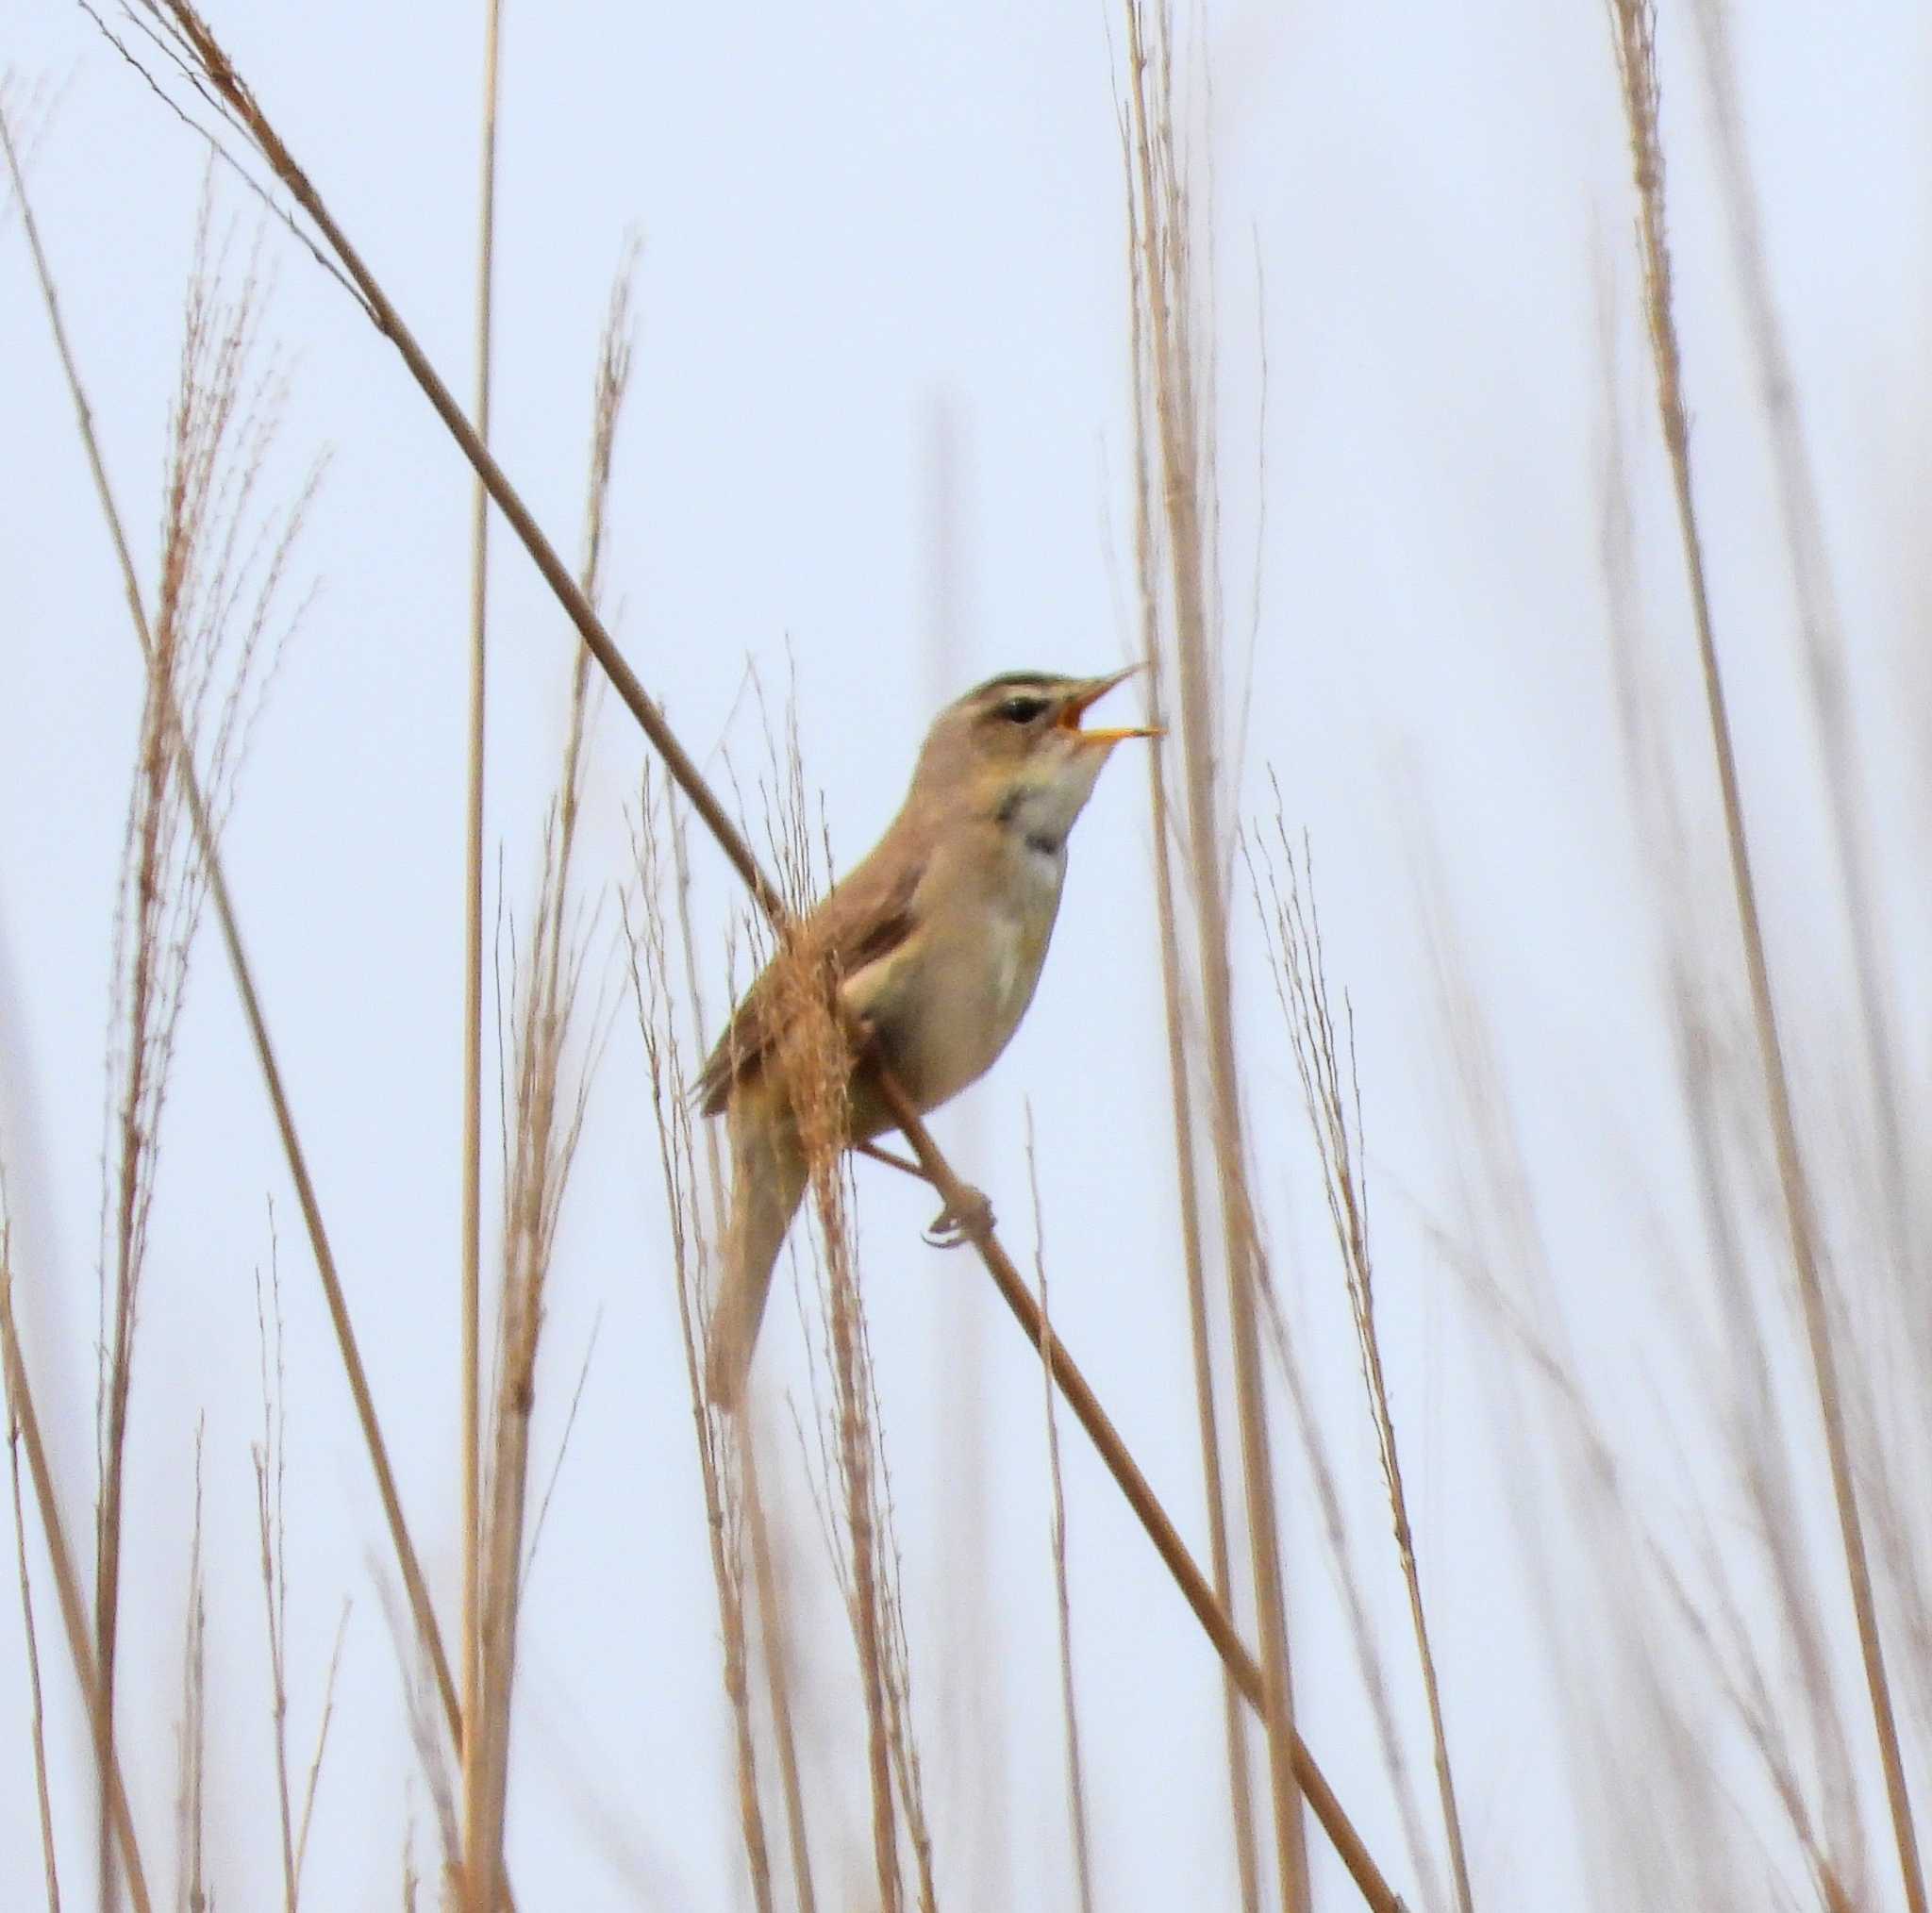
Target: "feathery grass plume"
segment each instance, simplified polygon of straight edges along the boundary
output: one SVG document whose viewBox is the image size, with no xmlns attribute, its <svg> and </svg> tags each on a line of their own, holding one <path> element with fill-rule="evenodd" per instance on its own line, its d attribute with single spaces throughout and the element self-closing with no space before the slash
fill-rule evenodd
<svg viewBox="0 0 1932 1913">
<path fill-rule="evenodd" d="M 101 1327 L 96 1423 L 98 1490 L 95 1558 L 95 1652 L 110 1722 L 114 1704 L 125 1450 L 138 1314 L 175 1036 L 208 878 L 193 843 L 173 731 L 176 723 L 198 769 L 211 831 L 218 838 L 231 804 L 248 736 L 279 657 L 306 605 L 286 615 L 280 604 L 289 561 L 321 472 L 317 465 L 288 506 L 266 506 L 262 494 L 285 392 L 279 359 L 260 341 L 259 239 L 238 265 L 233 229 L 216 235 L 212 172 L 205 175 L 160 516 L 160 564 L 114 937 L 113 1007 L 101 1224 Z M 113 1840 L 104 1806 L 97 1833 L 103 1900 L 112 1904 Z"/>
<path fill-rule="evenodd" d="M 770 1913 L 773 1904 L 769 1843 L 759 1794 L 750 1679 L 741 1484 L 732 1448 L 742 1428 L 708 1406 L 703 1352 L 708 1339 L 718 1208 L 714 1199 L 708 1220 L 701 1194 L 685 1055 L 677 1034 L 664 898 L 675 892 L 682 911 L 685 892 L 671 881 L 665 865 L 663 793 L 647 770 L 631 833 L 637 883 L 623 902 L 633 997 L 647 1064 L 659 1166 L 668 1216 L 668 1237 L 707 1521 L 709 1557 L 719 1611 L 724 1684 L 733 1721 L 740 1832 L 758 1913 Z"/>
<path fill-rule="evenodd" d="M 782 1510 L 767 1504 L 758 1459 L 765 1433 L 756 1412 L 740 1419 L 713 1414 L 702 1388 L 702 1351 L 710 1346 L 714 1248 L 724 1237 L 730 1199 L 717 1124 L 694 1123 L 681 1055 L 706 1055 L 710 1033 L 691 909 L 688 819 L 664 790 L 661 824 L 647 774 L 639 841 L 639 921 L 630 937 L 635 959 L 645 936 L 650 1008 L 639 994 L 662 1146 L 667 1118 L 674 1145 L 664 1166 L 679 1185 L 665 1184 L 674 1224 L 681 1330 L 684 1334 L 704 1491 L 709 1519 L 714 1586 L 719 1599 L 726 1690 L 733 1715 L 741 1832 L 756 1893 L 763 1905 L 774 1889 L 770 1852 L 758 1788 L 752 1669 L 760 1669 L 784 1813 L 793 1897 L 801 1913 L 812 1913 L 817 1898 L 793 1693 L 796 1628 L 791 1577 L 780 1572 L 772 1536 Z M 667 901 L 675 916 L 681 976 L 672 985 Z M 674 996 L 688 1013 L 691 1050 L 681 1050 Z M 758 1658 L 753 1661 L 750 1632 L 751 1596 L 756 1598 Z M 758 961 L 769 953 L 756 922 L 748 927 Z M 702 1128 L 702 1176 L 696 1132 Z"/>
<path fill-rule="evenodd" d="M 931 1844 L 912 1707 L 891 1491 L 852 1225 L 851 1161 L 844 1152 L 851 1050 L 836 1012 L 832 977 L 782 955 L 778 960 L 776 1019 L 787 1031 L 791 1104 L 810 1172 L 810 1198 L 821 1253 L 817 1267 L 823 1341 L 815 1349 L 828 1388 L 813 1388 L 822 1478 L 833 1562 L 856 1651 L 865 1721 L 874 1879 L 881 1907 L 892 1913 L 907 1902 L 900 1829 L 911 1853 L 914 1903 L 925 1913 L 936 1905 Z M 795 717 L 787 713 L 783 765 L 773 759 L 767 790 L 767 832 L 779 882 L 793 915 L 801 915 L 824 890 L 832 859 L 828 846 L 814 837 Z M 767 717 L 768 740 L 780 733 Z"/>
<path fill-rule="evenodd" d="M 1308 842 L 1305 834 L 1299 866 L 1288 833 L 1279 786 L 1270 774 L 1275 798 L 1275 845 L 1261 841 L 1259 873 L 1247 837 L 1242 843 L 1282 1017 L 1288 1029 L 1334 1236 L 1343 1269 L 1360 1366 L 1405 1589 L 1430 1725 L 1441 1810 L 1459 1913 L 1472 1913 L 1473 1895 L 1437 1675 L 1376 1323 L 1353 1011 L 1344 994 L 1346 1076 L 1329 994 Z M 1426 1879 L 1433 1871 L 1414 1820 L 1406 1772 L 1385 1718 L 1385 1755 L 1395 1777 L 1415 1865 Z M 1318 1439 L 1307 1443 L 1321 1477 L 1328 1478 Z M 1375 1681 L 1378 1719 L 1388 1714 Z M 1285 1359 L 1291 1356 L 1285 1332 L 1279 1336 Z M 1303 1413 L 1304 1427 L 1313 1436 L 1311 1419 Z"/>
<path fill-rule="evenodd" d="M 410 1537 L 332 1247 L 225 873 L 214 819 L 169 682 L 164 680 L 161 714 L 194 842 L 245 1023 L 295 1191 L 359 1427 L 368 1455 L 419 1641 L 435 1681 L 448 1734 L 457 1740 L 461 1733 L 457 1690 L 419 1557 Z M 122 516 L 116 503 L 44 246 L 26 196 L 16 144 L 4 112 L 0 110 L 0 147 L 17 200 L 53 340 L 75 414 L 76 427 L 114 554 L 132 626 L 151 685 L 157 643 Z M 304 239 L 326 271 L 347 287 L 349 279 Z M 95 1746 L 106 1749 L 108 1722 L 95 1722 Z"/>
<path fill-rule="evenodd" d="M 491 1899 L 477 1883 L 501 1876 L 518 1622 L 523 1594 L 532 1417 L 545 1289 L 553 1263 L 556 1233 L 584 1122 L 591 1080 L 609 1021 L 601 1004 L 591 1006 L 586 1059 L 574 1069 L 571 1055 L 593 927 L 577 898 L 574 870 L 591 705 L 587 656 L 579 646 L 573 658 L 568 721 L 558 784 L 544 832 L 542 860 L 527 961 L 513 966 L 515 1036 L 508 1100 L 508 1159 L 505 1166 L 504 1269 L 500 1300 L 495 1394 L 477 1605 L 480 1710 L 466 1738 L 465 1873 L 472 1913 L 487 1913 Z M 608 312 L 593 385 L 592 434 L 581 590 L 593 604 L 601 593 L 604 524 L 617 433 L 632 363 L 628 262 L 618 274 Z"/>
</svg>

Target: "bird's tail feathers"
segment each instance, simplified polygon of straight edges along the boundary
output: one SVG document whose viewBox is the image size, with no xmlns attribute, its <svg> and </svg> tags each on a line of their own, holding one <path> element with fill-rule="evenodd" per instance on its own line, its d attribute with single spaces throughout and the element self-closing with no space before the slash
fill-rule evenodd
<svg viewBox="0 0 1932 1913">
<path fill-rule="evenodd" d="M 714 1406 L 735 1412 L 741 1402 L 778 1256 L 807 1185 L 808 1172 L 801 1151 L 761 1144 L 764 1139 L 734 1139 L 733 1207 L 723 1248 L 721 1274 L 707 1336 L 707 1389 Z"/>
</svg>

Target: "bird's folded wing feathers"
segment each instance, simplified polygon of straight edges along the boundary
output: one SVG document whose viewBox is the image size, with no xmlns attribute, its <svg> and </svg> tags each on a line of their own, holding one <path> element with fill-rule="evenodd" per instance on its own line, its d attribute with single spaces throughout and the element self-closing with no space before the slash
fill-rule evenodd
<svg viewBox="0 0 1932 1913">
<path fill-rule="evenodd" d="M 793 961 L 829 965 L 844 978 L 891 954 L 910 937 L 918 923 L 911 905 L 929 860 L 926 855 L 882 857 L 876 850 L 838 885 L 799 927 Z M 776 969 L 783 956 L 769 963 L 740 1001 L 693 1089 L 703 1114 L 722 1114 L 732 1086 L 757 1067 L 783 1033 Z"/>
</svg>

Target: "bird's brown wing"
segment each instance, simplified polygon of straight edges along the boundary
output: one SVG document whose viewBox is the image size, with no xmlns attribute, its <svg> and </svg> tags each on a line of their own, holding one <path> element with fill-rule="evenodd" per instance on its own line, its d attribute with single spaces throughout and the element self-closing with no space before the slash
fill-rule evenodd
<svg viewBox="0 0 1932 1913">
<path fill-rule="evenodd" d="M 845 977 L 890 954 L 908 938 L 916 924 L 911 904 L 929 859 L 924 844 L 908 855 L 904 843 L 891 844 L 890 837 L 836 887 L 798 928 L 797 956 L 809 964 L 827 964 Z M 775 957 L 755 981 L 737 1006 L 694 1087 L 701 1111 L 707 1115 L 722 1114 L 733 1085 L 757 1068 L 780 1037 L 783 1025 Z"/>
</svg>

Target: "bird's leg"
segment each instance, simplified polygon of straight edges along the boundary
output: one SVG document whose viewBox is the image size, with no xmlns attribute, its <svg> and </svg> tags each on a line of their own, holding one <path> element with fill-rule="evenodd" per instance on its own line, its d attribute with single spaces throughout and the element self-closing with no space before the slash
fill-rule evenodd
<svg viewBox="0 0 1932 1913">
<path fill-rule="evenodd" d="M 924 1231 L 924 1241 L 937 1248 L 959 1247 L 991 1231 L 995 1223 L 991 1204 L 983 1192 L 968 1187 L 958 1208 L 949 1204 Z M 865 1140 L 852 1145 L 856 1152 L 922 1180 L 932 1180 L 916 1162 Z"/>
<path fill-rule="evenodd" d="M 869 1141 L 858 1141 L 852 1145 L 855 1152 L 890 1166 L 921 1180 L 930 1180 L 916 1161 L 882 1148 Z"/>
</svg>

